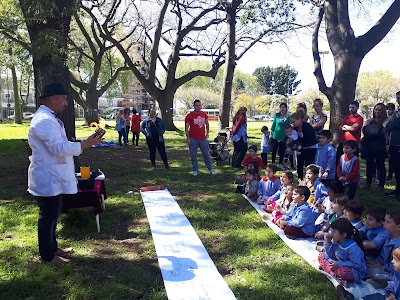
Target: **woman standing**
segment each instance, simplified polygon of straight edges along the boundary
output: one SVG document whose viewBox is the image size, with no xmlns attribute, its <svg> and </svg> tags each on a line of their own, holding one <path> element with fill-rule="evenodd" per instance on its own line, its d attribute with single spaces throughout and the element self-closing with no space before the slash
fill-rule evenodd
<svg viewBox="0 0 400 300">
<path fill-rule="evenodd" d="M 124 145 L 127 146 L 126 131 L 126 124 L 124 116 L 124 111 L 121 109 L 120 108 L 116 117 L 116 123 L 115 130 L 118 131 L 119 137 L 119 145 L 122 146 L 122 137 L 124 141 Z"/>
<path fill-rule="evenodd" d="M 303 121 L 308 122 L 309 122 L 309 116 L 307 114 L 307 107 L 306 103 L 302 102 L 301 102 L 297 104 L 296 112 L 300 114 L 302 118 Z"/>
<path fill-rule="evenodd" d="M 364 127 L 361 129 L 364 136 L 361 141 L 362 149 L 362 156 L 366 161 L 366 183 L 363 188 L 370 189 L 373 177 L 376 169 L 378 171 L 379 181 L 378 191 L 383 191 L 386 177 L 385 161 L 386 153 L 386 139 L 385 128 L 387 117 L 386 107 L 383 103 L 379 103 L 374 106 L 373 113 L 373 118 L 366 120 Z"/>
<path fill-rule="evenodd" d="M 165 127 L 162 119 L 156 116 L 156 111 L 154 108 L 150 108 L 149 117 L 145 119 L 142 123 L 141 127 L 141 131 L 146 137 L 146 141 L 149 149 L 150 155 L 150 159 L 152 166 L 153 172 L 156 168 L 156 164 L 155 160 L 156 156 L 156 148 L 158 151 L 164 164 L 166 169 L 168 170 L 169 166 L 166 153 L 163 135 L 165 131 Z"/>
<path fill-rule="evenodd" d="M 323 103 L 321 99 L 318 98 L 314 100 L 314 102 L 313 107 L 315 111 L 315 115 L 314 113 L 309 120 L 310 125 L 314 128 L 316 134 L 317 142 L 319 139 L 319 134 L 324 128 L 324 126 L 327 120 L 327 115 L 323 113 L 322 108 L 323 110 Z"/>
<path fill-rule="evenodd" d="M 290 117 L 287 112 L 287 103 L 281 103 L 279 107 L 279 111 L 274 117 L 271 128 L 272 135 L 269 136 L 272 137 L 272 163 L 275 163 L 277 150 L 279 154 L 279 163 L 278 168 L 284 169 L 283 164 L 282 166 L 285 153 L 285 142 L 284 144 L 285 132 L 284 127 L 290 123 Z"/>
<path fill-rule="evenodd" d="M 291 123 L 298 132 L 299 139 L 298 139 L 302 146 L 301 149 L 301 154 L 297 156 L 297 172 L 299 180 L 303 180 L 304 166 L 307 166 L 313 163 L 314 161 L 317 150 L 317 142 L 314 128 L 308 123 L 302 120 L 302 116 L 298 113 L 293 113 L 291 116 Z"/>
<path fill-rule="evenodd" d="M 132 109 L 131 124 L 131 129 L 133 136 L 132 140 L 132 144 L 134 148 L 139 148 L 138 143 L 139 139 L 140 127 L 141 120 L 141 116 L 138 114 L 136 109 Z"/>
<path fill-rule="evenodd" d="M 242 163 L 247 151 L 247 116 L 246 118 L 247 108 L 245 107 L 240 107 L 235 115 L 233 119 L 232 135 L 232 139 L 234 146 L 234 152 L 232 158 L 232 167 L 240 168 Z"/>
</svg>

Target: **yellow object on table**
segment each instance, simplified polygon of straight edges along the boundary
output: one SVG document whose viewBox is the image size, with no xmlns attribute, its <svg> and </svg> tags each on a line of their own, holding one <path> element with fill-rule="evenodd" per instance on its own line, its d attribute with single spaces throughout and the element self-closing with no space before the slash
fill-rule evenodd
<svg viewBox="0 0 400 300">
<path fill-rule="evenodd" d="M 82 179 L 86 179 L 90 178 L 90 167 L 81 166 L 80 169 L 81 177 Z"/>
</svg>

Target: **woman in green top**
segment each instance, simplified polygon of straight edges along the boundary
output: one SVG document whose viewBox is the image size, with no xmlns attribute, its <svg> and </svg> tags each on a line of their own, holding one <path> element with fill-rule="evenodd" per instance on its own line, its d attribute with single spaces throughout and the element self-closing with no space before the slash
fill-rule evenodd
<svg viewBox="0 0 400 300">
<path fill-rule="evenodd" d="M 278 168 L 284 169 L 282 164 L 285 153 L 285 145 L 284 141 L 285 137 L 285 132 L 284 127 L 290 123 L 290 115 L 288 114 L 287 103 L 281 103 L 279 107 L 280 107 L 279 111 L 274 117 L 271 128 L 272 143 L 273 147 L 272 156 L 272 163 L 275 163 L 277 150 L 279 154 L 279 163 Z"/>
</svg>

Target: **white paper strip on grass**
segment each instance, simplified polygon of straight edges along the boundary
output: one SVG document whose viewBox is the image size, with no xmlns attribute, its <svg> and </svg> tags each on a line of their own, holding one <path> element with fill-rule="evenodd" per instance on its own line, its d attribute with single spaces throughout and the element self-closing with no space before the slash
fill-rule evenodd
<svg viewBox="0 0 400 300">
<path fill-rule="evenodd" d="M 154 191 L 141 192 L 151 230 L 166 291 L 169 299 L 174 300 L 182 299 L 187 300 L 209 299 L 222 300 L 236 299 L 234 295 L 218 271 L 195 231 L 175 200 L 167 189 Z"/>
</svg>

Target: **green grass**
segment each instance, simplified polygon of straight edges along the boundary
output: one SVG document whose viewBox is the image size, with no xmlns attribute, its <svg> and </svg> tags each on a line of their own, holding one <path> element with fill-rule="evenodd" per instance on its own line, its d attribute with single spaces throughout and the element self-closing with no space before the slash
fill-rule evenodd
<svg viewBox="0 0 400 300">
<path fill-rule="evenodd" d="M 16 125 L 9 123 L 0 124 L 0 165 L 2 174 L 0 184 L 0 299 L 167 299 L 147 219 L 138 189 L 142 186 L 157 184 L 166 185 L 181 207 L 195 229 L 217 267 L 238 299 L 336 299 L 334 288 L 326 278 L 307 264 L 302 258 L 295 254 L 261 221 L 258 215 L 241 195 L 232 193 L 234 187 L 233 180 L 235 172 L 226 161 L 217 167 L 218 176 L 209 175 L 200 159 L 200 173 L 197 178 L 190 175 L 191 166 L 183 130 L 183 122 L 176 122 L 181 131 L 166 133 L 167 152 L 172 168 L 168 173 L 160 167 L 154 174 L 150 171 L 147 148 L 142 137 L 140 141 L 142 148 L 120 147 L 86 150 L 81 156 L 81 164 L 101 169 L 107 176 L 106 183 L 108 195 L 106 210 L 100 217 L 102 232 L 97 234 L 94 218 L 89 209 L 72 210 L 60 217 L 58 228 L 58 239 L 61 246 L 71 246 L 76 249 L 72 257 L 73 263 L 67 266 L 57 267 L 41 264 L 38 256 L 36 226 L 38 210 L 33 198 L 26 192 L 27 182 L 28 153 L 20 139 L 26 138 L 29 124 Z M 400 208 L 399 204 L 391 202 L 374 190 L 370 191 L 359 190 L 357 199 L 367 206 L 378 205 Z M 260 128 L 265 123 L 249 123 L 248 136 L 260 137 Z M 77 121 L 77 138 L 84 138 L 94 131 L 89 128 L 84 128 Z M 117 133 L 110 128 L 105 136 L 108 141 L 117 141 Z M 211 122 L 213 136 L 217 126 L 216 122 Z M 251 138 L 250 142 L 259 145 L 260 139 Z"/>
</svg>

